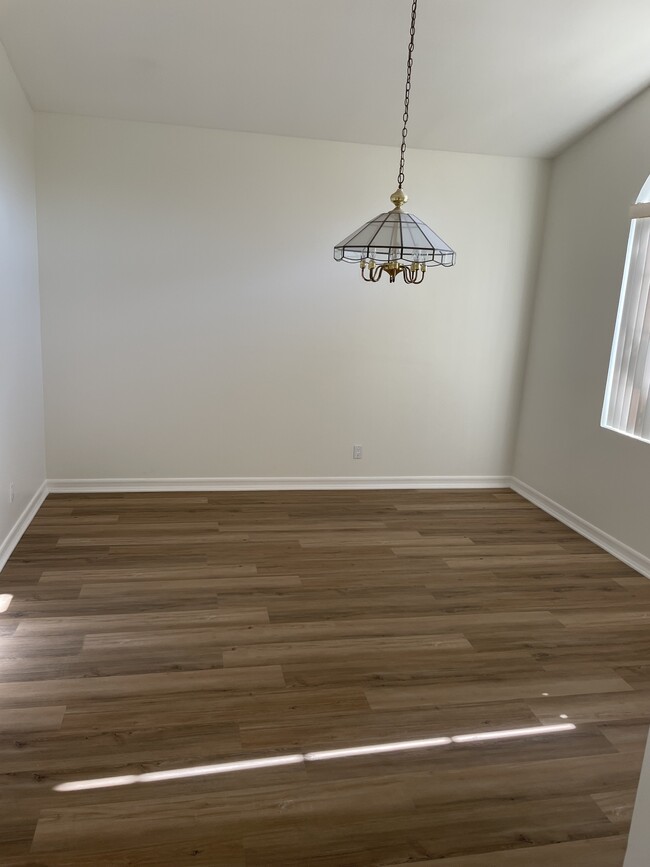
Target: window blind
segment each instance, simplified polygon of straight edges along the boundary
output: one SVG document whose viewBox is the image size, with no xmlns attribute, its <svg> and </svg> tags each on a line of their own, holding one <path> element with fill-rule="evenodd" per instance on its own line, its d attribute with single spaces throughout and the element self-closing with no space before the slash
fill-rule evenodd
<svg viewBox="0 0 650 867">
<path fill-rule="evenodd" d="M 650 213 L 646 214 L 648 206 L 638 202 L 632 209 L 632 220 L 609 370 L 602 420 L 603 426 L 650 442 Z M 650 183 L 646 183 L 640 199 L 644 196 Z"/>
</svg>

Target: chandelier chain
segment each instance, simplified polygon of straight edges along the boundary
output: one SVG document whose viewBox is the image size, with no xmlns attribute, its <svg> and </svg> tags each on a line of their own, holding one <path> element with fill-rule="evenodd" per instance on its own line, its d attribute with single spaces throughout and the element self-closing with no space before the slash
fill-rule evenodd
<svg viewBox="0 0 650 867">
<path fill-rule="evenodd" d="M 409 108 L 414 46 L 415 31 L 417 8 L 417 0 L 413 0 L 411 12 L 410 39 L 408 47 L 407 69 L 404 101 L 403 124 L 401 139 L 399 172 L 398 175 L 398 188 L 402 189 L 404 178 L 405 155 L 407 146 L 406 142 L 408 131 Z"/>
</svg>

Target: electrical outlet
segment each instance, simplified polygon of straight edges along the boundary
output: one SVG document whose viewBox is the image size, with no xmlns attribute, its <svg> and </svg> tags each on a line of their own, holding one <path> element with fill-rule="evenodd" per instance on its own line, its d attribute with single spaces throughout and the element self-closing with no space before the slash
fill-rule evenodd
<svg viewBox="0 0 650 867">
<path fill-rule="evenodd" d="M 14 483 L 10 481 L 9 490 L 9 502 L 13 504 L 15 497 L 15 492 Z"/>
<path fill-rule="evenodd" d="M 353 459 L 362 459 L 363 455 L 363 449 L 362 445 L 358 444 L 354 445 L 353 446 Z"/>
</svg>

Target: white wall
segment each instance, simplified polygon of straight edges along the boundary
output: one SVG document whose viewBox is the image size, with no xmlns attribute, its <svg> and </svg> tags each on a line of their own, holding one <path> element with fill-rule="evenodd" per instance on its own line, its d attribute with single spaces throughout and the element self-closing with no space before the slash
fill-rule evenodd
<svg viewBox="0 0 650 867">
<path fill-rule="evenodd" d="M 517 478 L 646 557 L 650 557 L 650 445 L 601 428 L 600 418 L 629 230 L 629 210 L 650 172 L 650 91 L 645 92 L 553 161 L 544 238 L 514 469 Z M 625 867 L 647 867 L 650 848 L 650 747 L 649 743 L 640 780 Z"/>
<path fill-rule="evenodd" d="M 515 465 L 515 476 L 645 556 L 650 558 L 650 445 L 601 428 L 599 424 L 629 229 L 629 210 L 650 172 L 650 91 L 644 93 L 554 161 L 539 281 Z"/>
<path fill-rule="evenodd" d="M 547 173 L 546 163 L 532 160 L 411 151 L 406 166 L 413 211 L 432 225 L 459 252 L 456 268 L 431 270 L 421 287 L 363 284 L 356 266 L 333 262 L 332 246 L 364 221 L 390 207 L 398 149 L 46 114 L 37 116 L 37 163 L 48 470 L 49 478 L 492 475 L 509 474 Z M 364 460 L 352 462 L 352 443 L 364 444 Z"/>
<path fill-rule="evenodd" d="M 43 389 L 42 382 L 35 192 L 33 156 L 33 114 L 0 44 L 0 568 L 8 551 L 10 534 L 28 504 L 44 481 Z M 9 502 L 10 482 L 16 486 L 14 503 Z"/>
</svg>

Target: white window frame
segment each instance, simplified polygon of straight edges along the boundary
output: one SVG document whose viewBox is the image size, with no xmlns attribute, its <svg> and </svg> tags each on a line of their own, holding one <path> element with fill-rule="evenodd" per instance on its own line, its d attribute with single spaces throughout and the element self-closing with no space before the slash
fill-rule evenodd
<svg viewBox="0 0 650 867">
<path fill-rule="evenodd" d="M 650 443 L 650 176 L 630 211 L 631 223 L 617 317 L 611 353 L 601 421 L 601 426 L 632 438 Z"/>
</svg>

